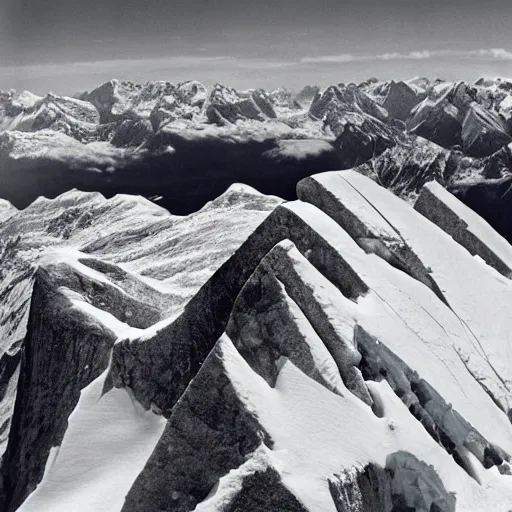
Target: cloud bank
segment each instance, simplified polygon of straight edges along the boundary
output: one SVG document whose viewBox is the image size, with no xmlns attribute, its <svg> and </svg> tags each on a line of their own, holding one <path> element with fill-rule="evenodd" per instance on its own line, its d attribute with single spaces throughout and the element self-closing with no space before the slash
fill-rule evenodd
<svg viewBox="0 0 512 512">
<path fill-rule="evenodd" d="M 512 53 L 502 48 L 492 48 L 490 49 L 481 49 L 464 51 L 452 50 L 440 50 L 432 51 L 428 50 L 414 51 L 403 53 L 387 53 L 372 55 L 356 55 L 347 53 L 336 55 L 325 55 L 310 57 L 303 57 L 300 63 L 330 63 L 337 64 L 363 62 L 380 61 L 415 60 L 424 60 L 447 57 L 458 58 L 477 58 L 494 61 L 512 61 Z"/>
<path fill-rule="evenodd" d="M 110 73 L 113 77 L 133 69 L 140 71 L 187 69 L 198 69 L 210 67 L 220 67 L 230 69 L 277 69 L 292 66 L 294 62 L 249 58 L 245 59 L 228 56 L 202 56 L 192 55 L 190 56 L 173 56 L 158 58 L 136 59 L 118 59 L 69 63 L 47 64 L 40 64 L 20 66 L 0 67 L 2 76 L 45 77 L 61 76 L 65 74 L 84 75 L 89 75 L 101 73 Z"/>
<path fill-rule="evenodd" d="M 352 53 L 304 56 L 302 52 L 296 57 L 291 57 L 233 56 L 228 53 L 208 55 L 203 50 L 187 55 L 171 55 L 160 57 L 118 59 L 9 66 L 0 68 L 0 89 L 30 90 L 43 96 L 50 90 L 58 94 L 71 94 L 88 89 L 113 78 L 127 79 L 142 82 L 149 80 L 169 80 L 174 82 L 191 79 L 196 79 L 208 85 L 218 82 L 228 83 L 238 88 L 287 86 L 293 88 L 302 87 L 304 83 L 318 82 L 325 83 L 343 80 L 365 80 L 367 72 L 357 63 L 366 63 L 376 69 L 373 73 L 390 78 L 399 67 L 399 73 L 403 75 L 403 67 L 423 68 L 422 72 L 428 75 L 430 66 L 435 67 L 436 73 L 469 80 L 473 74 L 498 76 L 509 75 L 512 65 L 512 51 L 502 48 L 483 48 L 463 51 L 450 49 L 440 50 L 427 50 L 373 54 L 358 54 Z M 324 66 L 320 74 L 317 66 Z"/>
</svg>

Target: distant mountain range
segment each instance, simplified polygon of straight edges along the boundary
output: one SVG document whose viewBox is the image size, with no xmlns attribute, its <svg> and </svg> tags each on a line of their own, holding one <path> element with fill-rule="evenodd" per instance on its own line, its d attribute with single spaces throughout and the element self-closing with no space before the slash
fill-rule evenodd
<svg viewBox="0 0 512 512">
<path fill-rule="evenodd" d="M 0 175 L 0 511 L 17 512 L 510 512 L 512 501 L 512 245 L 512 204 L 511 81 L 498 79 L 471 84 L 415 79 L 404 82 L 369 81 L 320 89 L 310 85 L 296 95 L 283 89 L 238 91 L 220 84 L 208 90 L 198 82 L 138 84 L 114 80 L 76 97 L 8 92 L 1 94 Z"/>
<path fill-rule="evenodd" d="M 351 124 L 360 125 L 370 116 L 393 128 L 426 138 L 446 149 L 459 149 L 472 157 L 487 157 L 512 141 L 512 80 L 501 79 L 489 80 L 480 79 L 473 84 L 419 78 L 400 82 L 371 79 L 360 84 L 337 84 L 322 90 L 316 86 L 307 86 L 296 95 L 285 89 L 239 91 L 218 83 L 210 89 L 196 81 L 173 84 L 169 82 L 151 82 L 141 84 L 128 81 L 112 80 L 91 91 L 72 97 L 58 96 L 51 93 L 43 98 L 26 91 L 19 93 L 9 91 L 0 93 L 0 130 L 5 131 L 36 132 L 49 129 L 66 134 L 81 142 L 108 141 L 117 146 L 139 146 L 148 143 L 157 132 L 177 130 L 202 131 L 209 125 L 229 127 L 240 122 L 257 121 L 270 125 L 259 129 L 285 137 L 286 126 L 302 131 L 294 137 L 329 135 L 328 128 L 334 129 L 328 115 L 352 114 Z M 258 134 L 258 126 L 242 125 L 238 131 L 253 135 Z M 311 126 L 311 121 L 324 121 L 320 127 Z"/>
<path fill-rule="evenodd" d="M 174 213 L 187 215 L 221 193 L 233 182 L 244 182 L 264 192 L 292 200 L 298 180 L 313 173 L 327 170 L 356 168 L 402 196 L 414 199 L 424 183 L 434 178 L 451 189 L 464 201 L 485 217 L 510 240 L 512 233 L 500 220 L 511 205 L 502 193 L 511 185 L 512 97 L 512 79 L 477 80 L 474 84 L 417 78 L 400 82 L 371 79 L 359 84 L 337 84 L 324 89 L 309 85 L 296 95 L 285 89 L 239 91 L 218 83 L 210 89 L 195 81 L 174 84 L 167 82 L 136 83 L 114 79 L 91 91 L 68 97 L 50 94 L 43 98 L 28 92 L 7 91 L 0 94 L 0 195 L 20 207 L 26 206 L 41 194 L 51 198 L 71 188 L 102 191 L 107 197 L 117 193 L 137 193 L 150 197 L 158 196 L 161 204 Z"/>
</svg>

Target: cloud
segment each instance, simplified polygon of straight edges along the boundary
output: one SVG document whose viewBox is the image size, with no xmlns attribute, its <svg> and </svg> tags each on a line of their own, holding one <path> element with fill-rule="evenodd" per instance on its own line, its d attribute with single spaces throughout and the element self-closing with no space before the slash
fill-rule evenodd
<svg viewBox="0 0 512 512">
<path fill-rule="evenodd" d="M 483 49 L 477 50 L 473 52 L 470 52 L 472 55 L 491 58 L 495 60 L 512 60 L 512 53 L 502 48 L 495 48 L 493 49 Z"/>
<path fill-rule="evenodd" d="M 464 51 L 454 50 L 439 50 L 433 51 L 425 50 L 402 53 L 388 53 L 372 55 L 356 55 L 352 54 L 326 55 L 311 57 L 303 57 L 300 63 L 330 63 L 339 64 L 355 62 L 382 61 L 411 60 L 423 60 L 447 57 L 464 58 L 480 58 L 485 60 L 500 61 L 504 61 L 512 60 L 512 53 L 502 48 L 492 48 L 490 49 L 481 49 Z"/>
<path fill-rule="evenodd" d="M 111 77 L 125 76 L 135 72 L 141 74 L 159 71 L 163 74 L 175 70 L 189 70 L 208 69 L 212 67 L 225 69 L 258 70 L 286 68 L 297 64 L 289 61 L 219 56 L 191 55 L 193 56 L 172 56 L 159 58 L 137 59 L 115 59 L 109 60 L 51 64 L 39 64 L 23 66 L 0 67 L 0 72 L 4 77 L 37 78 L 48 78 L 73 75 L 82 76 L 107 75 Z"/>
<path fill-rule="evenodd" d="M 87 75 L 102 72 L 115 72 L 116 70 L 137 69 L 145 69 L 160 68 L 165 69 L 201 67 L 210 64 L 230 62 L 234 60 L 232 57 L 224 56 L 209 57 L 207 56 L 169 56 L 171 57 L 140 59 L 116 59 L 97 61 L 89 61 L 69 63 L 45 64 L 39 64 L 23 66 L 16 66 L 0 68 L 3 75 L 10 76 L 59 76 L 63 74 L 82 74 Z"/>
</svg>

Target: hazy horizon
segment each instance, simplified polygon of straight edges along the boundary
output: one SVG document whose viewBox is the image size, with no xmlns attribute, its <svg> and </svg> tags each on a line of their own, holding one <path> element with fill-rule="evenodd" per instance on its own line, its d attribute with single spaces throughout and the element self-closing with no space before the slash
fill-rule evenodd
<svg viewBox="0 0 512 512">
<path fill-rule="evenodd" d="M 64 94 L 89 89 L 112 78 L 129 79 L 138 81 L 159 80 L 179 81 L 195 79 L 208 84 L 223 82 L 238 88 L 283 86 L 296 90 L 307 84 L 327 85 L 331 83 L 361 81 L 374 76 L 380 79 L 406 79 L 415 76 L 440 77 L 449 80 L 475 80 L 481 77 L 512 76 L 512 38 L 508 22 L 512 17 L 512 4 L 507 0 L 491 0 L 482 5 L 460 0 L 435 0 L 412 4 L 403 0 L 351 0 L 345 1 L 281 0 L 244 4 L 230 0 L 180 0 L 169 3 L 159 0 L 147 4 L 138 0 L 88 0 L 54 0 L 50 5 L 47 0 L 7 0 L 0 9 L 0 89 L 28 89 L 41 95 L 49 91 Z"/>
</svg>

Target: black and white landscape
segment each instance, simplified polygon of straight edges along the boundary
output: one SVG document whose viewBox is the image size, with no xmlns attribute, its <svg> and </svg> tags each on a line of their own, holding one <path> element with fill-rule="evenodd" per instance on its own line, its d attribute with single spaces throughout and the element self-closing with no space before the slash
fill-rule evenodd
<svg viewBox="0 0 512 512">
<path fill-rule="evenodd" d="M 7 91 L 0 96 L 0 510 L 7 512 L 505 512 L 512 510 L 512 226 L 512 79 L 447 82 L 420 78 L 304 87 L 298 94 L 285 89 L 240 91 L 220 84 L 112 81 L 74 96 Z"/>
<path fill-rule="evenodd" d="M 71 97 L 49 94 L 42 98 L 29 92 L 6 91 L 0 97 L 0 188 L 3 197 L 19 208 L 24 208 L 41 195 L 52 198 L 71 188 L 101 192 L 108 198 L 118 193 L 139 194 L 155 200 L 174 214 L 189 214 L 224 192 L 233 182 L 242 182 L 266 193 L 294 200 L 297 181 L 317 172 L 354 168 L 409 201 L 417 197 L 424 183 L 435 179 L 490 222 L 506 239 L 512 240 L 512 226 L 508 219 L 510 208 L 512 120 L 512 81 L 503 79 L 451 82 L 419 78 L 406 81 L 376 81 L 333 85 L 324 89 L 311 85 L 294 94 L 285 89 L 239 91 L 221 84 L 208 88 L 197 82 L 150 82 L 142 84 L 114 79 L 88 92 Z"/>
</svg>

